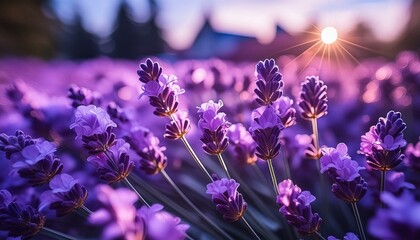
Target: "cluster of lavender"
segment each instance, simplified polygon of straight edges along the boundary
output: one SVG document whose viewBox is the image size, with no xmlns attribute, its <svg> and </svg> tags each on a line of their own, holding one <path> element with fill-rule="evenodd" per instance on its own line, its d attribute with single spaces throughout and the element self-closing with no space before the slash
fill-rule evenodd
<svg viewBox="0 0 420 240">
<path fill-rule="evenodd" d="M 419 130 L 414 123 L 418 115 L 407 111 L 405 102 L 381 105 L 370 92 L 373 85 L 399 84 L 398 91 L 387 88 L 393 97 L 401 94 L 402 88 L 417 87 L 420 82 L 419 60 L 414 54 L 404 53 L 393 64 L 375 66 L 370 75 L 378 78 L 364 83 L 366 76 L 356 75 L 362 85 L 360 100 L 371 105 L 355 104 L 339 97 L 347 85 L 335 84 L 328 73 L 322 74 L 324 82 L 317 76 L 301 76 L 289 73 L 282 59 L 269 59 L 245 66 L 220 61 L 167 63 L 148 59 L 141 63 L 137 72 L 141 86 L 136 82 L 133 69 L 114 65 L 115 73 L 102 69 L 112 63 L 102 60 L 86 66 L 74 76 L 95 78 L 95 85 L 82 87 L 70 85 L 67 98 L 55 99 L 40 95 L 24 83 L 17 83 L 7 90 L 7 97 L 14 103 L 1 109 L 5 114 L 0 137 L 0 187 L 0 237 L 47 239 L 199 239 L 294 239 L 302 238 L 337 239 L 416 239 L 420 231 L 420 219 L 417 213 L 420 193 L 416 187 L 420 182 L 418 177 L 420 153 Z M 399 97 L 417 105 L 416 94 Z M 306 134 L 309 126 L 301 119 L 311 121 L 312 135 Z M 363 136 L 370 124 L 387 111 Z M 400 82 L 392 73 L 397 71 L 403 76 Z M 386 105 L 398 108 L 399 112 L 387 110 Z M 351 151 L 361 154 L 350 157 Z M 164 74 L 173 71 L 177 76 Z M 141 88 L 140 101 L 136 96 Z M 336 143 L 343 139 L 348 144 Z"/>
</svg>

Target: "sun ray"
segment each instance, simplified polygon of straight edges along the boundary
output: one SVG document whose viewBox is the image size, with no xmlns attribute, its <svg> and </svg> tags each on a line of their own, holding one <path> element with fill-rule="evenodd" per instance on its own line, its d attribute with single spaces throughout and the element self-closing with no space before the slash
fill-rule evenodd
<svg viewBox="0 0 420 240">
<path fill-rule="evenodd" d="M 329 45 L 324 45 L 323 48 L 324 46 L 320 61 L 318 67 L 318 75 L 319 75 L 321 67 L 323 63 L 324 56 L 326 49 Z"/>
<path fill-rule="evenodd" d="M 320 41 L 318 39 L 314 39 L 312 40 L 311 40 L 298 44 L 295 45 L 280 51 L 277 53 L 281 53 L 292 49 L 297 47 L 302 46 L 307 44 L 312 43 L 316 41 Z"/>
<path fill-rule="evenodd" d="M 318 53 L 323 46 L 325 46 L 323 43 L 322 45 L 318 47 L 317 51 L 313 54 L 309 61 L 307 62 L 303 68 L 304 69 L 311 63 L 314 58 Z"/>
<path fill-rule="evenodd" d="M 365 50 L 369 51 L 373 53 L 382 55 L 383 54 L 371 48 L 365 47 L 359 44 L 354 43 L 350 41 L 343 39 L 340 38 L 339 40 L 343 42 L 354 46 Z"/>
<path fill-rule="evenodd" d="M 353 59 L 356 63 L 360 65 L 360 63 L 347 49 L 339 42 L 337 42 L 338 46 L 339 46 Z"/>
<path fill-rule="evenodd" d="M 284 66 L 286 67 L 290 64 L 295 61 L 301 57 L 307 52 L 309 51 L 316 46 L 321 43 L 321 40 L 318 40 L 317 42 L 303 52 L 294 58 L 288 63 Z"/>
</svg>

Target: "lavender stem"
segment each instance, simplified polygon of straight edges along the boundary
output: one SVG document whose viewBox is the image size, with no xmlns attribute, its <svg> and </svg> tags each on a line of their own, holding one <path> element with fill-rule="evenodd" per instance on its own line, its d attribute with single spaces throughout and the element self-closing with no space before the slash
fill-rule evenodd
<svg viewBox="0 0 420 240">
<path fill-rule="evenodd" d="M 84 205 L 80 206 L 80 207 L 76 209 L 76 213 L 83 217 L 84 218 L 90 217 L 88 216 L 93 213 L 92 212 L 90 209 L 89 209 Z"/>
<path fill-rule="evenodd" d="M 256 239 L 261 240 L 261 239 L 254 230 L 249 224 L 246 220 L 245 217 L 243 217 L 241 218 L 244 223 L 252 234 L 254 235 Z"/>
<path fill-rule="evenodd" d="M 352 202 L 351 204 L 355 218 L 356 218 L 357 226 L 358 226 L 359 232 L 362 238 L 362 240 L 366 240 L 366 237 L 364 232 L 363 227 L 360 216 L 357 205 L 356 203 Z"/>
<path fill-rule="evenodd" d="M 150 207 L 150 205 L 148 203 L 137 190 L 131 183 L 127 178 L 124 178 L 123 180 L 125 184 L 135 192 L 138 196 L 142 203 L 148 207 L 149 209 Z"/>
<path fill-rule="evenodd" d="M 267 162 L 269 169 L 273 185 L 276 196 L 279 194 L 277 186 L 278 186 L 276 177 L 273 166 L 272 161 L 272 159 L 268 159 Z"/>
<path fill-rule="evenodd" d="M 207 176 L 210 180 L 212 183 L 213 181 L 213 180 L 211 176 L 206 169 L 200 160 L 195 153 L 188 141 L 185 137 L 186 136 L 182 136 L 181 139 L 187 149 L 197 164 L 201 169 Z"/>
<path fill-rule="evenodd" d="M 282 158 L 284 166 L 284 173 L 285 179 L 291 179 L 290 167 L 289 164 L 286 152 L 285 151 L 281 151 Z"/>
<path fill-rule="evenodd" d="M 184 194 L 166 172 L 164 169 L 160 171 L 161 172 L 166 181 L 171 185 L 174 189 L 187 204 L 194 210 L 208 223 L 215 229 L 221 233 L 225 238 L 226 239 L 232 239 L 229 235 L 216 224 L 210 219 L 194 205 L 194 203 L 190 201 L 188 197 Z"/>
<path fill-rule="evenodd" d="M 380 186 L 380 194 L 382 194 L 385 190 L 385 186 L 386 172 L 385 170 L 381 170 Z M 384 204 L 382 201 L 381 206 L 383 208 L 384 208 Z"/>
<path fill-rule="evenodd" d="M 226 174 L 229 179 L 231 179 L 231 177 L 228 171 L 227 167 L 221 154 L 219 154 L 221 153 L 217 154 L 218 160 L 219 158 L 220 163 Z"/>
<path fill-rule="evenodd" d="M 39 233 L 44 235 L 45 236 L 58 240 L 75 240 L 78 238 L 75 238 L 66 234 L 60 232 L 46 227 L 44 226 L 40 231 Z"/>
<path fill-rule="evenodd" d="M 315 233 L 320 239 L 325 240 L 326 240 L 317 230 Z"/>
</svg>

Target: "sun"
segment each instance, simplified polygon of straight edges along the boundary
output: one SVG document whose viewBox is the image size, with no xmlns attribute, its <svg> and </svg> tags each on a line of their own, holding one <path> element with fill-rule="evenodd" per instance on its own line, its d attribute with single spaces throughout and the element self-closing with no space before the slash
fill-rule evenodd
<svg viewBox="0 0 420 240">
<path fill-rule="evenodd" d="M 337 30 L 333 27 L 327 27 L 323 29 L 321 33 L 321 39 L 324 44 L 330 44 L 334 43 L 337 39 L 338 37 Z"/>
</svg>

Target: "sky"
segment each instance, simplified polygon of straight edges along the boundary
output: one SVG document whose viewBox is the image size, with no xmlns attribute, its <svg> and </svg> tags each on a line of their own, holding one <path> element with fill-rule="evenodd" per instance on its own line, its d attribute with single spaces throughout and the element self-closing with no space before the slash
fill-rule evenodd
<svg viewBox="0 0 420 240">
<path fill-rule="evenodd" d="M 178 50 L 186 49 L 190 47 L 204 24 L 206 16 L 215 30 L 219 32 L 256 38 L 262 44 L 270 43 L 274 38 L 278 26 L 291 35 L 298 34 L 310 28 L 312 24 L 321 29 L 328 26 L 336 27 L 339 35 L 345 35 L 361 22 L 370 28 L 377 39 L 385 42 L 394 40 L 404 29 L 409 19 L 411 0 L 277 0 L 156 0 L 160 10 L 157 17 L 157 23 L 162 29 L 164 38 L 171 47 Z M 140 22 L 145 21 L 150 17 L 147 0 L 53 0 L 53 8 L 63 22 L 71 23 L 77 14 L 81 16 L 83 26 L 90 32 L 105 38 L 112 32 L 118 8 L 122 1 L 126 2 L 130 7 L 133 19 Z"/>
</svg>

